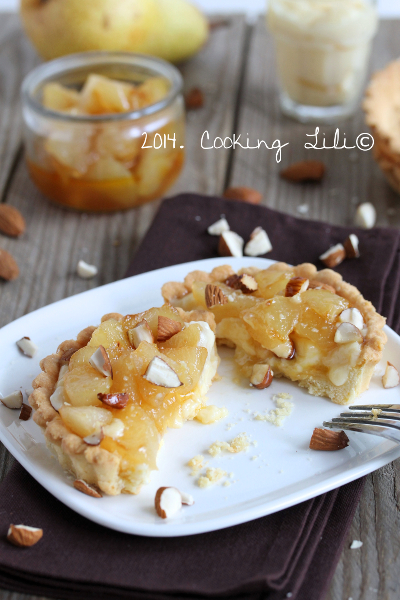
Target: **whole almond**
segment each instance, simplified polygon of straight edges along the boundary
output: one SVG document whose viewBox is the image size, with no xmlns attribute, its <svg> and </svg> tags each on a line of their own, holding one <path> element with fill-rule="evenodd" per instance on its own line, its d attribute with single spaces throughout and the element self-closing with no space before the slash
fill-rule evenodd
<svg viewBox="0 0 400 600">
<path fill-rule="evenodd" d="M 301 161 L 290 165 L 280 173 L 280 176 L 285 179 L 292 182 L 321 181 L 325 172 L 325 165 L 320 161 L 308 160 L 310 161 Z"/>
<path fill-rule="evenodd" d="M 231 200 L 241 201 L 252 204 L 259 204 L 262 200 L 262 194 L 258 191 L 252 188 L 243 186 L 241 187 L 232 187 L 228 188 L 224 191 L 223 196 L 224 197 Z"/>
<path fill-rule="evenodd" d="M 19 275 L 19 269 L 17 264 L 15 260 L 10 253 L 0 248 L 0 277 L 8 281 L 15 280 Z"/>
<path fill-rule="evenodd" d="M 0 232 L 9 236 L 14 237 L 18 237 L 24 232 L 26 227 L 24 218 L 23 217 L 19 210 L 14 207 L 7 204 L 2 203 L 0 206 Z"/>
<path fill-rule="evenodd" d="M 204 103 L 204 97 L 203 93 L 200 88 L 195 87 L 190 90 L 187 94 L 185 98 L 185 105 L 188 110 L 195 110 L 203 107 Z"/>
</svg>

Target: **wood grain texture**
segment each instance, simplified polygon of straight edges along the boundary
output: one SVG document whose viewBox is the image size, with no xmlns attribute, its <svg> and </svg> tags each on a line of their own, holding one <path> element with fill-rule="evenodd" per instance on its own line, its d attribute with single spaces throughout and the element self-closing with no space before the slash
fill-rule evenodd
<svg viewBox="0 0 400 600">
<path fill-rule="evenodd" d="M 263 193 L 265 205 L 299 216 L 297 207 L 305 203 L 310 207 L 305 217 L 345 224 L 351 223 L 355 205 L 361 201 L 372 200 L 377 207 L 380 224 L 400 225 L 399 198 L 391 191 L 369 153 L 360 153 L 343 162 L 342 151 L 327 151 L 321 156 L 329 165 L 327 178 L 321 186 L 295 186 L 280 180 L 278 174 L 280 168 L 294 160 L 305 158 L 303 146 L 305 134 L 314 130 L 280 116 L 277 101 L 272 44 L 261 19 L 254 28 L 247 28 L 242 17 L 231 17 L 228 25 L 214 30 L 207 45 L 198 56 L 182 67 L 186 91 L 195 86 L 202 88 L 206 98 L 205 107 L 188 114 L 186 148 L 189 156 L 181 178 L 170 194 L 186 190 L 208 193 L 220 193 L 226 183 L 256 187 Z M 2 15 L 0 26 L 0 191 L 3 199 L 21 210 L 27 220 L 28 230 L 20 240 L 12 240 L 0 235 L 0 245 L 15 255 L 21 270 L 21 277 L 13 283 L 0 283 L 0 327 L 28 312 L 62 298 L 122 278 L 158 207 L 158 202 L 128 212 L 111 215 L 92 215 L 69 212 L 49 204 L 30 182 L 23 161 L 17 154 L 21 139 L 21 120 L 17 102 L 21 78 L 38 60 L 22 35 L 15 16 Z M 400 460 L 369 476 L 344 550 L 326 600 L 397 600 L 400 563 Z M 200 137 L 207 128 L 212 137 L 242 133 L 272 141 L 277 138 L 291 143 L 283 152 L 283 162 L 278 166 L 271 151 L 200 150 Z M 383 22 L 376 40 L 372 60 L 374 70 L 400 54 L 400 22 Z M 79 280 L 74 271 L 80 258 L 99 267 L 99 274 L 94 280 Z M 339 125 L 351 141 L 354 135 L 366 130 L 361 111 L 354 120 Z M 14 460 L 0 444 L 0 481 Z M 0 590 L 0 600 L 41 600 L 35 597 Z M 363 540 L 360 550 L 349 550 L 352 539 Z M 324 128 L 329 137 L 333 128 Z"/>
<path fill-rule="evenodd" d="M 1 96 L 0 107 L 0 199 L 3 199 L 4 193 L 17 156 L 21 141 L 20 94 L 20 86 L 25 75 L 31 70 L 38 60 L 28 40 L 22 36 L 18 15 L 2 14 L 0 22 L 0 92 Z"/>
</svg>

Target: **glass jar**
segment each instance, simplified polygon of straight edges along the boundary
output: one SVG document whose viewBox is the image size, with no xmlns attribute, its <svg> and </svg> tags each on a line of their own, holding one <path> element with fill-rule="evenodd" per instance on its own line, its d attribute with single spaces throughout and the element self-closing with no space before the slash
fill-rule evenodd
<svg viewBox="0 0 400 600">
<path fill-rule="evenodd" d="M 108 52 L 87 52 L 67 56 L 40 65 L 25 78 L 22 87 L 22 97 L 26 158 L 30 175 L 37 187 L 51 200 L 66 207 L 87 211 L 110 211 L 130 208 L 162 196 L 178 177 L 184 163 L 184 133 L 185 117 L 181 75 L 175 67 L 161 59 L 132 53 Z M 137 86 L 154 77 L 165 79 L 166 94 L 156 102 L 138 109 L 110 114 L 80 114 L 76 109 L 65 112 L 51 110 L 43 105 L 43 93 L 49 83 L 61 84 L 71 95 L 79 92 L 90 74 L 95 74 Z"/>
<path fill-rule="evenodd" d="M 278 74 L 281 89 L 280 96 L 281 107 L 284 113 L 303 122 L 335 122 L 336 119 L 348 116 L 354 111 L 360 98 L 365 81 L 372 40 L 377 28 L 378 18 L 374 0 L 269 0 L 267 22 L 275 40 Z"/>
</svg>

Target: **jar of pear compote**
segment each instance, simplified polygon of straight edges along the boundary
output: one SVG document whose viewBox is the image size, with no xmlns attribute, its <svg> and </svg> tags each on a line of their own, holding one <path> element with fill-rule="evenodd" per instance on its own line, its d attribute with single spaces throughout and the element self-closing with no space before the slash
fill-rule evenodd
<svg viewBox="0 0 400 600">
<path fill-rule="evenodd" d="M 86 211 L 112 211 L 130 208 L 161 197 L 177 178 L 184 163 L 184 104 L 182 96 L 182 79 L 178 70 L 169 63 L 153 57 L 130 53 L 108 52 L 87 52 L 66 56 L 39 66 L 28 75 L 22 84 L 22 94 L 26 158 L 31 179 L 47 198 L 66 207 Z"/>
</svg>

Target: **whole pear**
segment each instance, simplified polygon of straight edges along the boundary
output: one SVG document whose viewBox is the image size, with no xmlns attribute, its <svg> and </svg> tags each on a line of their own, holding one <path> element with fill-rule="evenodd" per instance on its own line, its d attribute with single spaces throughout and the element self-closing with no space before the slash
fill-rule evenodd
<svg viewBox="0 0 400 600">
<path fill-rule="evenodd" d="M 21 0 L 20 12 L 25 31 L 40 55 L 45 59 L 51 59 L 71 53 L 94 50 L 131 51 L 157 56 L 172 62 L 178 62 L 188 58 L 197 52 L 208 38 L 208 23 L 200 11 L 185 0 Z"/>
</svg>

